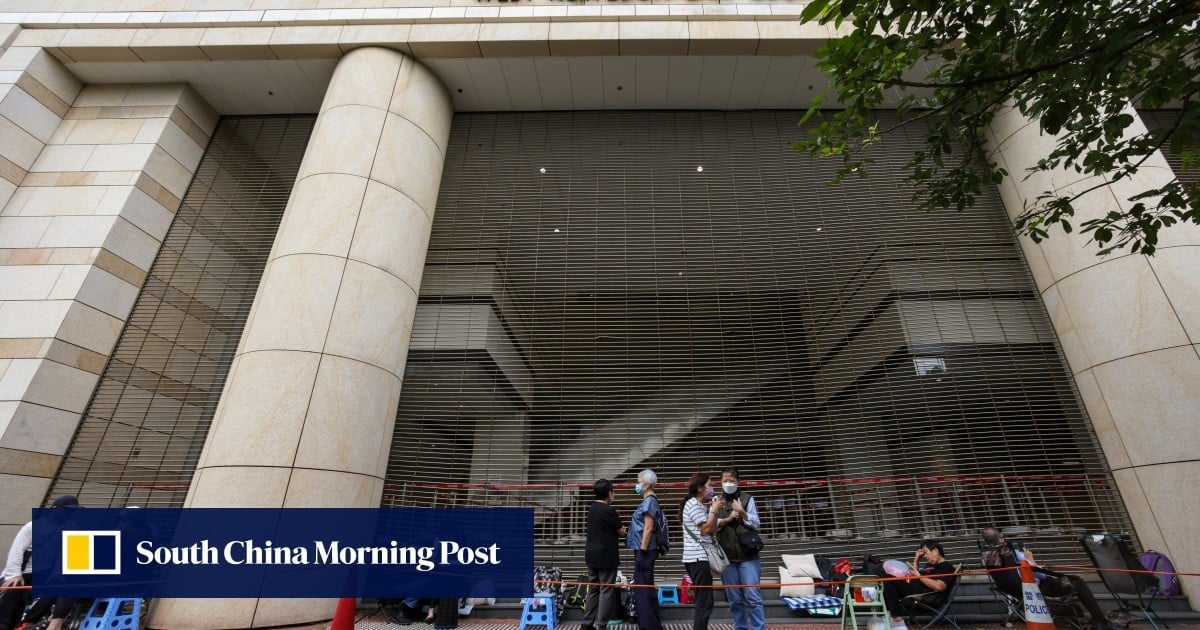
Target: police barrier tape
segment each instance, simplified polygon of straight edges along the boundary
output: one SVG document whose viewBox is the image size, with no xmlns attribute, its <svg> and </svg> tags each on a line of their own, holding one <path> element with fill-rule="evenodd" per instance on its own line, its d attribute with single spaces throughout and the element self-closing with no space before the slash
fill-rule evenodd
<svg viewBox="0 0 1200 630">
<path fill-rule="evenodd" d="M 1112 479 L 1097 473 L 1060 474 L 911 475 L 804 477 L 741 481 L 741 485 L 754 495 L 762 521 L 759 530 L 765 538 L 786 539 L 819 537 L 846 538 L 856 529 L 875 532 L 972 530 L 999 517 L 1018 523 L 1017 514 L 1026 514 L 1024 524 L 1042 531 L 1116 531 L 1124 528 L 1105 501 Z M 407 480 L 385 482 L 379 507 L 478 507 L 523 507 L 535 510 L 535 544 L 563 545 L 585 538 L 585 516 L 592 499 L 593 480 L 564 480 L 518 483 Z M 180 501 L 190 482 L 133 482 L 128 488 L 146 494 L 145 505 L 173 505 Z M 672 493 L 686 490 L 686 482 L 661 479 L 656 488 Z M 632 487 L 632 481 L 614 482 L 620 506 L 633 498 L 623 492 Z M 1060 559 L 1064 562 L 1084 562 L 1081 557 Z"/>
<path fill-rule="evenodd" d="M 1055 571 L 1067 571 L 1106 572 L 1200 577 L 1200 572 L 1166 571 L 1090 567 L 1074 565 L 1037 565 L 1034 570 L 1045 569 Z M 1018 571 L 1020 566 L 995 568 L 963 570 L 959 572 L 900 577 L 875 577 L 876 581 L 884 582 L 895 581 L 910 581 L 914 579 L 927 578 L 959 577 L 973 575 L 986 575 L 992 573 L 1010 571 Z M 617 582 L 613 583 L 564 580 L 536 580 L 532 583 L 537 584 L 572 586 L 612 586 L 622 588 L 659 588 L 657 584 L 638 584 Z M 709 589 L 722 590 L 730 588 L 776 588 L 793 584 L 762 582 L 750 585 L 742 584 L 724 586 L 710 585 L 689 585 L 688 589 Z M 827 581 L 814 581 L 811 586 L 834 586 L 847 584 L 846 580 L 831 580 Z M 13 590 L 27 590 L 33 587 L 29 585 L 0 586 L 0 591 Z"/>
<path fill-rule="evenodd" d="M 1053 571 L 1067 570 L 1072 571 L 1109 572 L 1200 577 L 1199 572 L 1161 571 L 1089 567 L 1069 565 L 1039 565 L 1033 567 L 1035 571 L 1043 569 Z M 873 577 L 873 581 L 885 582 L 906 581 L 923 578 L 934 578 L 957 577 L 973 575 L 986 575 L 992 573 L 1011 571 L 1019 571 L 1020 566 L 982 569 L 971 569 L 957 572 L 900 577 Z M 534 580 L 535 584 L 571 586 L 612 586 L 620 588 L 659 588 L 656 584 L 611 583 L 561 580 Z M 715 585 L 702 585 L 690 584 L 687 589 L 704 589 L 723 590 L 733 588 L 778 588 L 784 586 L 794 586 L 794 583 L 761 582 L 757 584 Z M 811 586 L 834 586 L 847 584 L 847 580 L 831 580 L 827 581 L 814 581 Z"/>
</svg>

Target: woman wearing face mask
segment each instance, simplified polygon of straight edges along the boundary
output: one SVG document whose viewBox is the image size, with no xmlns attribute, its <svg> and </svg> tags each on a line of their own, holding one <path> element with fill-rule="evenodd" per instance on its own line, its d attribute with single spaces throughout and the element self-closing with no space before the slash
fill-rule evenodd
<svg viewBox="0 0 1200 630">
<path fill-rule="evenodd" d="M 725 587 L 735 630 L 765 630 L 765 612 L 759 586 L 761 582 L 761 561 L 758 550 L 751 549 L 740 543 L 738 534 L 745 529 L 759 530 L 760 521 L 753 498 L 738 488 L 740 474 L 736 468 L 727 468 L 722 473 L 722 495 L 716 498 L 713 505 L 717 516 L 717 542 L 728 556 L 729 562 L 722 575 L 722 582 Z"/>
<path fill-rule="evenodd" d="M 713 499 L 714 491 L 708 485 L 710 475 L 698 472 L 691 476 L 688 486 L 688 497 L 680 505 L 680 520 L 684 530 L 682 559 L 693 586 L 701 587 L 692 591 L 694 605 L 693 630 L 707 630 L 713 606 L 712 575 L 706 554 L 700 542 L 712 543 L 711 535 L 716 531 L 717 513 L 704 505 Z"/>
<path fill-rule="evenodd" d="M 632 595 L 635 599 L 638 625 L 641 630 L 662 630 L 661 622 L 654 577 L 654 567 L 658 552 L 660 530 L 665 531 L 666 522 L 654 490 L 657 479 L 656 475 L 650 468 L 639 472 L 635 493 L 645 497 L 634 513 L 627 535 L 627 545 L 634 550 L 635 564 L 633 578 L 634 587 Z M 640 585 L 652 585 L 646 587 Z"/>
</svg>

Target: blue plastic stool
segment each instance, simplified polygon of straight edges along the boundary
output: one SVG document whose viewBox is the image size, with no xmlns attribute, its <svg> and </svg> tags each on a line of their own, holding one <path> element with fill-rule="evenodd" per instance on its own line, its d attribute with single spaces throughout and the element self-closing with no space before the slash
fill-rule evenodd
<svg viewBox="0 0 1200 630">
<path fill-rule="evenodd" d="M 138 630 L 141 608 L 141 599 L 131 598 L 108 598 L 95 600 L 82 620 L 79 629 L 84 630 Z"/>
<path fill-rule="evenodd" d="M 555 595 L 548 593 L 536 593 L 525 600 L 524 608 L 518 630 L 524 630 L 530 626 L 545 626 L 547 630 L 554 630 L 556 626 L 556 612 Z M 541 599 L 542 606 L 535 608 L 535 604 Z"/>
<path fill-rule="evenodd" d="M 659 586 L 657 590 L 658 592 L 658 600 L 659 604 L 669 603 L 680 604 L 680 591 L 678 586 Z"/>
</svg>

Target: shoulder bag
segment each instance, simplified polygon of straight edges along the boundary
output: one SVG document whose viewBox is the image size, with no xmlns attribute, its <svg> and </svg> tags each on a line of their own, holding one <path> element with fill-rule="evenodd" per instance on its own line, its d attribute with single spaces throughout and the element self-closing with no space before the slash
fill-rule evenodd
<svg viewBox="0 0 1200 630">
<path fill-rule="evenodd" d="M 693 535 L 685 522 L 682 526 L 686 534 L 699 544 L 699 545 L 706 554 L 711 571 L 715 575 L 721 575 L 726 567 L 729 565 L 729 561 L 723 549 L 718 545 L 701 541 L 694 533 Z"/>
<path fill-rule="evenodd" d="M 749 554 L 756 554 L 764 548 L 764 543 L 761 537 L 757 531 L 739 523 L 739 529 L 737 537 L 739 543 Z"/>
</svg>

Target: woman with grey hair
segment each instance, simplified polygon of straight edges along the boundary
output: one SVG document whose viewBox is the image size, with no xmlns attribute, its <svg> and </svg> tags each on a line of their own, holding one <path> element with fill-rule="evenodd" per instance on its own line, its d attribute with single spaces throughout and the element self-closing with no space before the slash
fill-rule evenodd
<svg viewBox="0 0 1200 630">
<path fill-rule="evenodd" d="M 662 630 L 654 574 L 654 567 L 662 543 L 666 538 L 666 520 L 654 490 L 658 478 L 652 469 L 645 469 L 638 474 L 634 492 L 645 498 L 634 512 L 626 540 L 628 547 L 634 550 L 635 564 L 633 578 L 633 595 L 636 604 L 638 627 L 642 630 Z"/>
</svg>

